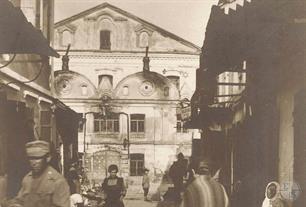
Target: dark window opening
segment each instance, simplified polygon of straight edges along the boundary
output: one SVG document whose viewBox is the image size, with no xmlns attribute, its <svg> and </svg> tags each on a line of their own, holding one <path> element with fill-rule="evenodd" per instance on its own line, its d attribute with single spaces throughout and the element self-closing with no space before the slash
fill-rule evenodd
<svg viewBox="0 0 306 207">
<path fill-rule="evenodd" d="M 178 76 L 167 76 L 167 78 L 178 88 L 176 89 L 180 89 L 180 77 Z"/>
<path fill-rule="evenodd" d="M 78 115 L 77 113 L 79 122 L 78 127 L 78 132 L 83 132 L 83 127 L 84 123 L 83 118 L 83 113 L 78 113 Z"/>
<path fill-rule="evenodd" d="M 99 86 L 101 82 L 102 81 L 106 82 L 106 81 L 110 83 L 111 87 L 113 84 L 113 76 L 111 75 L 100 75 L 98 76 Z"/>
<path fill-rule="evenodd" d="M 111 32 L 107 30 L 104 30 L 100 31 L 100 49 L 105 49 L 109 50 L 111 49 L 111 45 L 110 36 Z"/>
</svg>

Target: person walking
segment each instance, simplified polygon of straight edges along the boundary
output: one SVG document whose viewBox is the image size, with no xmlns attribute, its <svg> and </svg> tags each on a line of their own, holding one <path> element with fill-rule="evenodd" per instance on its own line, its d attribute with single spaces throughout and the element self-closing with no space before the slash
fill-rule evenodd
<svg viewBox="0 0 306 207">
<path fill-rule="evenodd" d="M 144 193 L 144 199 L 145 201 L 149 201 L 148 196 L 148 194 L 150 186 L 150 180 L 149 173 L 149 169 L 146 168 L 145 167 L 143 176 L 142 181 L 142 185 Z"/>
<path fill-rule="evenodd" d="M 21 188 L 17 196 L 11 200 L 5 203 L 4 206 L 13 207 L 70 207 L 70 196 L 69 187 L 64 177 L 60 174 L 53 168 L 49 164 L 51 159 L 50 154 L 50 146 L 48 142 L 38 140 L 30 142 L 25 145 L 26 149 L 26 153 L 29 160 L 31 170 L 23 179 Z"/>
<path fill-rule="evenodd" d="M 105 207 L 124 207 L 123 198 L 125 197 L 126 193 L 126 189 L 125 185 L 124 180 L 123 178 L 117 176 L 118 170 L 118 166 L 113 164 L 108 167 L 109 177 L 105 178 L 102 184 L 102 190 L 105 195 Z"/>
</svg>

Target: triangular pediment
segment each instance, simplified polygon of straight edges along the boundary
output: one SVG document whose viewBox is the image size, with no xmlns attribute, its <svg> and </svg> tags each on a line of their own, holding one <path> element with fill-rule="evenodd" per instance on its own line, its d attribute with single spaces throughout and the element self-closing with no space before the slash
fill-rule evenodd
<svg viewBox="0 0 306 207">
<path fill-rule="evenodd" d="M 143 51 L 144 46 L 141 41 L 145 39 L 152 52 L 175 52 L 200 53 L 200 48 L 196 45 L 160 27 L 138 17 L 126 11 L 107 3 L 104 3 L 60 21 L 55 24 L 55 47 L 60 50 L 63 45 L 61 36 L 64 30 L 70 32 L 72 27 L 75 32 L 73 39 L 75 44 L 72 44 L 72 49 L 77 49 L 86 48 L 86 45 L 79 46 L 76 38 L 83 35 L 83 40 L 88 36 L 87 42 L 93 41 L 97 41 L 97 34 L 103 25 L 104 23 L 106 30 L 112 30 L 108 28 L 114 28 L 114 33 L 118 34 L 116 37 L 116 41 L 121 41 L 121 43 L 117 42 L 112 43 L 114 50 L 121 51 L 137 51 L 135 50 Z M 95 35 L 95 37 L 89 37 L 91 35 Z M 88 49 L 98 49 L 96 48 L 87 48 Z M 93 26 L 93 30 L 89 27 Z M 132 48 L 134 44 L 136 48 Z"/>
</svg>

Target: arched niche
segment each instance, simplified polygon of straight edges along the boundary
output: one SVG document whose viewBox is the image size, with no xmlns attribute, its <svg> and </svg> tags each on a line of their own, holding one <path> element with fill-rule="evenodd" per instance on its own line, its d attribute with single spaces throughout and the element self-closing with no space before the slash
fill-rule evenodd
<svg viewBox="0 0 306 207">
<path fill-rule="evenodd" d="M 115 50 L 113 49 L 117 48 L 117 41 L 118 35 L 117 28 L 112 18 L 108 16 L 102 16 L 98 18 L 97 23 L 97 31 L 99 31 L 97 35 L 98 35 L 99 47 L 99 49 L 102 49 L 100 44 L 103 36 L 105 37 L 108 35 L 109 35 L 109 39 L 110 45 L 109 50 Z M 108 32 L 109 34 L 107 34 Z"/>
</svg>

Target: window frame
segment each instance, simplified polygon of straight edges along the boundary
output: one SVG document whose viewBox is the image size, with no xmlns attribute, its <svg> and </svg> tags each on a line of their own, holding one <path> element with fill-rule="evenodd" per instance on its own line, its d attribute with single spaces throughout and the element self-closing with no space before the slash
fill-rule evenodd
<svg viewBox="0 0 306 207">
<path fill-rule="evenodd" d="M 131 154 L 130 155 L 130 176 L 141 176 L 143 175 L 143 171 L 145 164 L 145 158 L 143 153 L 133 153 Z M 135 167 L 132 167 L 133 164 L 135 164 Z"/>
<path fill-rule="evenodd" d="M 95 114 L 94 115 L 94 133 L 111 134 L 116 134 L 120 133 L 120 128 L 119 115 L 117 114 L 112 114 L 111 117 L 107 117 L 105 118 L 99 117 L 99 114 L 97 113 Z M 98 131 L 97 129 L 98 127 Z M 109 127 L 110 126 L 112 127 Z"/>
<path fill-rule="evenodd" d="M 145 114 L 131 114 L 130 117 L 130 132 L 133 133 L 144 133 L 145 131 Z M 134 126 L 136 126 L 136 128 L 134 131 Z M 142 127 L 141 125 L 142 123 Z M 141 128 L 143 129 L 140 129 Z"/>
<path fill-rule="evenodd" d="M 110 50 L 111 48 L 111 31 L 109 30 L 100 30 L 100 47 L 99 45 L 100 50 Z M 104 38 L 101 38 L 104 36 L 101 34 L 105 34 Z"/>
<path fill-rule="evenodd" d="M 39 125 L 40 137 L 42 140 L 50 142 L 52 139 L 52 111 L 48 109 L 44 109 L 40 110 L 40 115 Z M 48 129 L 48 137 L 45 136 L 45 133 L 43 133 L 43 129 Z M 43 113 L 49 113 L 45 115 L 48 115 L 47 119 L 43 118 Z"/>
</svg>

